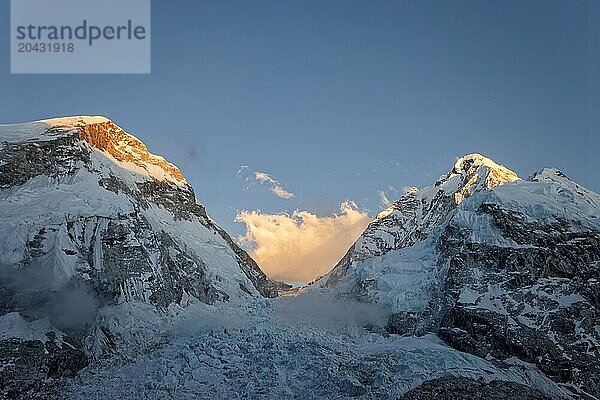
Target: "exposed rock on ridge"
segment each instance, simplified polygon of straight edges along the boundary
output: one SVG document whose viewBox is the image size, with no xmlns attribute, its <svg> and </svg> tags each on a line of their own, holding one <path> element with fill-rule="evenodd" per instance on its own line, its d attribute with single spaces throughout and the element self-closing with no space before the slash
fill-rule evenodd
<svg viewBox="0 0 600 400">
<path fill-rule="evenodd" d="M 379 304 L 388 311 L 387 332 L 409 336 L 435 333 L 455 349 L 502 363 L 514 357 L 537 366 L 546 375 L 583 398 L 600 397 L 600 291 L 600 196 L 573 182 L 561 172 L 553 169 L 541 170 L 527 180 L 519 180 L 513 172 L 479 155 L 472 154 L 459 159 L 452 171 L 438 180 L 434 186 L 417 191 L 412 190 L 375 218 L 363 234 L 333 270 L 314 285 L 336 292 L 340 296 Z"/>
<path fill-rule="evenodd" d="M 203 206 L 196 202 L 194 191 L 177 168 L 162 157 L 151 154 L 143 143 L 103 117 L 72 117 L 15 125 L 0 125 L 0 308 L 4 314 L 14 312 L 27 323 L 50 315 L 52 327 L 62 334 L 40 344 L 11 328 L 5 340 L 0 340 L 0 363 L 16 366 L 0 370 L 0 397 L 17 393 L 31 399 L 31 390 L 41 390 L 39 397 L 50 396 L 51 385 L 45 381 L 73 375 L 87 364 L 121 354 L 134 354 L 160 339 L 161 330 L 173 312 L 196 302 L 211 304 L 220 301 L 253 301 L 261 296 L 276 297 L 276 285 L 260 269 L 247 253 L 237 246 L 227 233 L 208 217 Z M 38 372 L 27 374 L 32 379 L 16 379 L 25 370 Z M 17 357 L 17 348 L 31 349 Z M 89 308 L 79 310 L 79 303 Z"/>
</svg>

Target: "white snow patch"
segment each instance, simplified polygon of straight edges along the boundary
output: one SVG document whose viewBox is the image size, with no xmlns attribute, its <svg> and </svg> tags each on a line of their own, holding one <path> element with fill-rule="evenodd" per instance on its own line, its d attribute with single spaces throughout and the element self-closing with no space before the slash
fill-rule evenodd
<svg viewBox="0 0 600 400">
<path fill-rule="evenodd" d="M 49 340 L 46 333 L 50 332 L 54 332 L 60 343 L 63 335 L 58 329 L 52 327 L 48 319 L 46 318 L 37 320 L 30 322 L 26 321 L 18 312 L 12 312 L 7 314 L 0 316 L 0 340 L 5 340 L 14 338 L 31 341 L 38 340 L 44 342 Z"/>
</svg>

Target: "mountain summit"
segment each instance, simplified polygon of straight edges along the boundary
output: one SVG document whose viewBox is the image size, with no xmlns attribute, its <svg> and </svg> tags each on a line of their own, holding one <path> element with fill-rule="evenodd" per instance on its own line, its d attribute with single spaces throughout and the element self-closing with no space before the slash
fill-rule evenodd
<svg viewBox="0 0 600 400">
<path fill-rule="evenodd" d="M 407 247 L 427 238 L 432 229 L 441 224 L 450 212 L 456 208 L 463 200 L 476 193 L 489 190 L 503 184 L 513 182 L 519 179 L 516 173 L 475 152 L 459 158 L 452 169 L 436 181 L 434 185 L 423 189 L 411 188 L 398 200 L 394 202 L 386 209 L 378 214 L 358 240 L 350 249 L 346 255 L 323 280 L 326 286 L 335 286 L 352 263 L 385 254 L 390 250 Z"/>
<path fill-rule="evenodd" d="M 524 181 L 510 170 L 477 153 L 459 158 L 452 170 L 431 186 L 420 190 L 412 189 L 375 218 L 341 261 L 309 290 L 321 289 L 335 293 L 340 297 L 376 304 L 388 311 L 387 332 L 408 336 L 434 333 L 453 348 L 502 363 L 514 357 L 535 365 L 550 378 L 572 389 L 584 398 L 589 395 L 600 397 L 600 251 L 600 196 L 578 185 L 557 169 L 543 169 Z"/>
<path fill-rule="evenodd" d="M 3 219 L 13 229 L 0 232 L 6 244 L 1 250 L 2 261 L 23 268 L 43 256 L 45 265 L 52 265 L 53 279 L 58 281 L 76 276 L 89 280 L 91 272 L 101 274 L 108 284 L 104 289 L 122 299 L 134 298 L 166 306 L 172 302 L 180 303 L 186 294 L 208 303 L 242 293 L 275 296 L 275 288 L 250 257 L 233 242 L 230 237 L 207 216 L 203 206 L 196 202 L 194 191 L 177 168 L 162 157 L 151 154 L 143 143 L 106 118 L 81 116 L 46 120 L 25 124 L 0 126 L 1 149 L 0 182 Z M 166 294 L 160 266 L 173 261 L 176 273 L 187 269 L 192 275 L 180 280 L 174 293 Z M 210 263 L 222 266 L 219 257 L 223 257 L 231 270 L 212 273 Z M 117 259 L 131 259 L 131 270 L 111 264 Z M 123 254 L 111 254 L 120 242 Z M 120 270 L 117 277 L 107 271 L 113 268 Z M 115 237 L 109 240 L 111 230 Z M 129 286 L 135 291 L 124 290 Z"/>
<path fill-rule="evenodd" d="M 12 319 L 0 323 L 8 337 L 31 338 L 30 322 L 50 317 L 56 343 L 68 343 L 31 356 L 30 365 L 51 363 L 68 349 L 80 362 L 60 366 L 59 370 L 73 373 L 90 360 L 99 360 L 119 352 L 130 352 L 147 345 L 149 338 L 158 328 L 158 321 L 163 320 L 175 310 L 194 303 L 241 302 L 277 295 L 275 284 L 269 280 L 247 253 L 237 246 L 229 236 L 208 217 L 203 206 L 196 202 L 194 191 L 177 168 L 162 157 L 151 154 L 143 143 L 106 118 L 82 116 L 0 126 L 0 247 L 1 279 L 0 308 Z"/>
</svg>

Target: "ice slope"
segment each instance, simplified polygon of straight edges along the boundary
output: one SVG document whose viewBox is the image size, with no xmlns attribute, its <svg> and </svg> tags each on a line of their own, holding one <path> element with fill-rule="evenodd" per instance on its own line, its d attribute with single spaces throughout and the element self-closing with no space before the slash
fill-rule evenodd
<svg viewBox="0 0 600 400">
<path fill-rule="evenodd" d="M 24 374 L 22 366 L 50 363 L 61 350 L 46 342 L 43 349 L 32 339 L 44 336 L 37 321 L 64 306 L 64 317 L 51 318 L 48 332 L 61 330 L 77 351 L 84 352 L 89 362 L 120 355 L 136 354 L 154 345 L 156 335 L 186 306 L 199 302 L 210 304 L 223 301 L 252 302 L 277 295 L 275 285 L 258 266 L 206 213 L 203 206 L 196 201 L 194 191 L 177 168 L 162 157 L 151 154 L 143 143 L 104 117 L 70 117 L 13 125 L 0 125 L 0 310 L 12 318 L 8 335 L 14 335 L 32 349 L 20 364 L 3 371 L 7 374 Z M 12 355 L 19 345 L 7 337 L 0 344 L 0 355 Z M 88 304 L 91 315 L 81 318 L 77 303 Z M 82 368 L 80 363 L 71 363 L 63 356 L 64 370 Z M 17 320 L 13 311 L 19 311 L 23 320 Z M 18 389 L 26 393 L 31 382 Z M 17 334 L 19 325 L 25 333 Z"/>
<path fill-rule="evenodd" d="M 305 290 L 309 292 L 330 291 L 341 297 L 379 305 L 388 313 L 387 331 L 404 335 L 436 333 L 452 347 L 486 358 L 502 360 L 513 357 L 535 364 L 552 379 L 592 396 L 600 396 L 600 296 L 600 196 L 582 187 L 556 169 L 543 169 L 524 181 L 505 168 L 478 155 L 469 155 L 460 159 L 450 173 L 431 186 L 420 191 L 412 190 L 378 216 L 332 271 Z"/>
<path fill-rule="evenodd" d="M 84 371 L 66 392 L 65 397 L 71 399 L 136 398 L 158 399 L 167 398 L 192 398 L 263 399 L 288 398 L 323 399 L 393 399 L 429 380 L 440 377 L 460 377 L 484 381 L 499 380 L 524 384 L 552 398 L 566 398 L 568 393 L 540 373 L 534 366 L 511 359 L 504 363 L 496 363 L 452 349 L 433 335 L 418 337 L 385 336 L 365 330 L 358 320 L 338 320 L 334 322 L 311 318 L 312 309 L 300 320 L 290 317 L 289 298 L 274 300 L 265 308 L 235 310 L 227 304 L 217 305 L 217 309 L 197 309 L 188 315 L 189 322 L 174 326 L 165 340 L 165 345 L 153 352 L 121 365 Z M 319 299 L 313 304 L 327 307 L 326 300 Z"/>
<path fill-rule="evenodd" d="M 41 229 L 52 227 L 53 234 L 47 236 L 41 244 L 46 258 L 44 265 L 52 265 L 55 279 L 60 282 L 71 278 L 78 272 L 85 277 L 84 268 L 102 269 L 101 265 L 86 266 L 76 247 L 91 245 L 93 236 L 112 220 L 135 214 L 147 221 L 154 233 L 163 232 L 169 235 L 177 245 L 210 267 L 206 272 L 215 288 L 231 296 L 240 294 L 240 282 L 250 291 L 256 290 L 240 267 L 238 257 L 239 249 L 232 249 L 229 238 L 224 238 L 220 229 L 204 213 L 202 207 L 196 204 L 193 191 L 177 168 L 159 156 L 151 155 L 142 143 L 103 117 L 71 117 L 18 125 L 0 126 L 0 150 L 2 166 L 0 216 L 2 222 L 0 258 L 4 264 L 21 265 L 27 262 L 28 246 Z M 46 160 L 34 158 L 41 147 L 50 153 L 48 162 L 56 162 L 56 167 L 44 165 Z M 97 240 L 91 256 L 99 262 L 103 256 Z M 11 182 L 10 174 L 18 174 L 30 177 L 25 181 Z M 139 241 L 130 231 L 127 241 L 130 245 L 137 245 Z M 140 293 L 140 298 L 150 297 L 150 293 Z"/>
</svg>

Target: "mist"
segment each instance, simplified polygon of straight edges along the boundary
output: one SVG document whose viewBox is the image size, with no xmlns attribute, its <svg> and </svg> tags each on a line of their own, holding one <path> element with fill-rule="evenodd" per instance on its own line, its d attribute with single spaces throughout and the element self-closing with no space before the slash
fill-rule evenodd
<svg viewBox="0 0 600 400">
<path fill-rule="evenodd" d="M 283 297 L 276 300 L 277 316 L 281 319 L 296 323 L 298 322 L 312 324 L 324 327 L 329 327 L 337 325 L 351 325 L 359 327 L 365 327 L 381 325 L 385 324 L 385 314 L 383 310 L 375 304 L 365 303 L 360 302 L 347 298 L 340 299 L 329 293 L 315 292 L 304 292 L 297 296 Z"/>
<path fill-rule="evenodd" d="M 47 317 L 54 327 L 67 331 L 75 331 L 84 330 L 94 321 L 100 302 L 86 282 L 75 280 L 57 282 L 51 269 L 29 266 L 23 268 L 12 266 L 0 265 L 0 310 L 3 314 L 14 311 L 18 312 L 29 321 Z"/>
</svg>

